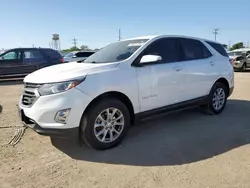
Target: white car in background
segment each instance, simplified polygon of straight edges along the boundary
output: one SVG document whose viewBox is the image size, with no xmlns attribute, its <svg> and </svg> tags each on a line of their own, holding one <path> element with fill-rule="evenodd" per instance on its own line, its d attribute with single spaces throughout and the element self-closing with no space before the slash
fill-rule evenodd
<svg viewBox="0 0 250 188">
<path fill-rule="evenodd" d="M 88 57 L 95 53 L 95 51 L 75 51 L 71 52 L 65 55 L 64 57 L 64 61 L 65 63 L 69 62 L 82 61 L 83 61 Z"/>
<path fill-rule="evenodd" d="M 130 125 L 137 119 L 141 119 L 175 110 L 196 106 L 204 108 L 207 113 L 216 115 L 221 113 L 226 105 L 227 99 L 233 91 L 234 85 L 234 72 L 228 56 L 222 45 L 213 41 L 191 37 L 181 36 L 161 35 L 128 39 L 113 43 L 101 49 L 81 63 L 68 63 L 49 67 L 37 71 L 24 78 L 24 90 L 19 102 L 20 116 L 25 124 L 40 134 L 55 137 L 69 137 L 74 135 L 75 139 L 79 136 L 90 146 L 96 149 L 108 149 L 114 147 L 122 141 Z"/>
<path fill-rule="evenodd" d="M 246 71 L 247 68 L 250 68 L 250 48 L 240 48 L 242 49 L 238 49 L 231 51 L 229 51 L 227 52 L 230 58 L 230 60 L 234 68 L 234 69 L 239 70 L 243 72 Z"/>
</svg>

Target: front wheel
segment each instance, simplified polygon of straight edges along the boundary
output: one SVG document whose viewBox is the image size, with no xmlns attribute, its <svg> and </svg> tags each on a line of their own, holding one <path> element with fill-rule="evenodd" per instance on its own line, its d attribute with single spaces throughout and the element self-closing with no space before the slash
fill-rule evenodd
<svg viewBox="0 0 250 188">
<path fill-rule="evenodd" d="M 81 136 L 86 143 L 90 146 L 96 149 L 101 150 L 109 149 L 119 144 L 123 139 L 128 128 L 130 124 L 130 115 L 126 105 L 121 102 L 121 101 L 116 99 L 106 98 L 91 107 L 83 117 L 81 124 Z"/>
<path fill-rule="evenodd" d="M 211 90 L 208 98 L 208 102 L 206 106 L 206 111 L 208 114 L 215 115 L 220 114 L 224 109 L 226 105 L 228 94 L 228 88 L 222 83 L 218 82 L 216 83 L 215 83 Z"/>
</svg>

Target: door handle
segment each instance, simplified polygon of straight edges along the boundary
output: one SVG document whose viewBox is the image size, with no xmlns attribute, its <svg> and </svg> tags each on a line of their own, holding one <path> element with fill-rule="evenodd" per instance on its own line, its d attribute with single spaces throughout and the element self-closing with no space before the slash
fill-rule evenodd
<svg viewBox="0 0 250 188">
<path fill-rule="evenodd" d="M 179 71 L 183 69 L 180 67 L 174 67 L 174 70 L 178 72 Z"/>
</svg>

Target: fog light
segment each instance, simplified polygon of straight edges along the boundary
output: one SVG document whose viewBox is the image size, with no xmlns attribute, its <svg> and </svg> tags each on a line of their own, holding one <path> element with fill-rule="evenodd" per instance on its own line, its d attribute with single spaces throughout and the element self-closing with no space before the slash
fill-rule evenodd
<svg viewBox="0 0 250 188">
<path fill-rule="evenodd" d="M 67 118 L 71 109 L 64 109 L 62 110 L 61 110 L 56 113 L 55 120 L 56 122 L 65 124 L 67 122 Z"/>
</svg>

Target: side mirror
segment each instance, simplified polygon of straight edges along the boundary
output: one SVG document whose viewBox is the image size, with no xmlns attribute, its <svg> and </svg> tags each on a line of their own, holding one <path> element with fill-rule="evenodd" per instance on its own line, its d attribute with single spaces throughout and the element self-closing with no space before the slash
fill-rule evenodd
<svg viewBox="0 0 250 188">
<path fill-rule="evenodd" d="M 73 56 L 72 57 L 72 58 L 76 58 L 78 56 L 75 55 Z"/>
<path fill-rule="evenodd" d="M 140 62 L 141 64 L 148 63 L 158 62 L 162 60 L 162 57 L 157 55 L 145 55 L 141 58 Z"/>
</svg>

